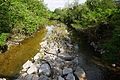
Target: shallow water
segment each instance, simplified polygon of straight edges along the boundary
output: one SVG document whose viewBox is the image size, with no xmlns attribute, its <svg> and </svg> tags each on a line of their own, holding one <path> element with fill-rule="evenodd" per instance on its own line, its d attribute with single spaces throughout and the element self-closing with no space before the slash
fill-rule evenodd
<svg viewBox="0 0 120 80">
<path fill-rule="evenodd" d="M 9 78 L 14 77 L 18 74 L 21 68 L 21 67 L 23 64 L 24 63 L 28 60 L 30 60 L 39 50 L 40 46 L 39 44 L 43 39 L 46 34 L 47 30 L 45 28 L 41 28 L 43 29 L 40 29 L 40 31 L 36 32 L 34 37 L 31 37 L 21 42 L 22 45 L 14 46 L 9 50 L 2 54 L 0 54 L 0 77 L 5 77 Z"/>
</svg>

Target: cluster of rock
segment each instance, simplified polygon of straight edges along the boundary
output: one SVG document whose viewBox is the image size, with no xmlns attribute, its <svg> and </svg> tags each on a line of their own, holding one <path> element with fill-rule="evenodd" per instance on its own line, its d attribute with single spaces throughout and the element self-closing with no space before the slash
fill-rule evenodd
<svg viewBox="0 0 120 80">
<path fill-rule="evenodd" d="M 29 60 L 23 65 L 23 69 L 21 71 L 21 76 L 19 76 L 17 80 L 86 80 L 86 75 L 83 69 L 78 65 L 79 63 L 77 55 L 75 53 L 77 52 L 78 48 L 78 46 L 77 45 L 72 43 L 71 39 L 68 37 L 69 33 L 67 30 L 61 27 L 55 27 L 51 34 L 50 35 L 46 37 L 44 41 L 40 43 L 41 48 L 39 53 L 38 53 L 34 56 L 33 61 L 29 61 Z"/>
</svg>

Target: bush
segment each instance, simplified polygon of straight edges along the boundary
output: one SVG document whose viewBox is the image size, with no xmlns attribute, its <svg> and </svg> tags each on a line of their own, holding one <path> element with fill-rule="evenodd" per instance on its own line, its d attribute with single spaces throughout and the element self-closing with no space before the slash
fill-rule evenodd
<svg viewBox="0 0 120 80">
<path fill-rule="evenodd" d="M 43 2 L 43 0 L 0 0 L 0 33 L 2 38 L 3 33 L 7 33 L 22 34 L 30 34 L 36 31 L 39 27 L 44 25 L 50 16 L 51 16 L 50 11 L 49 12 Z M 2 39 L 1 41 L 1 45 L 3 45 L 5 43 L 5 39 Z"/>
</svg>

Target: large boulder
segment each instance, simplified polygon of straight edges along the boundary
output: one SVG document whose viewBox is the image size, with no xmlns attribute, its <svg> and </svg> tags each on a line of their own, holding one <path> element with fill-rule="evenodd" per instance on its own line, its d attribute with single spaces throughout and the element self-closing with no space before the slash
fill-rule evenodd
<svg viewBox="0 0 120 80">
<path fill-rule="evenodd" d="M 74 73 L 77 77 L 79 80 L 85 80 L 86 76 L 85 72 L 84 71 L 81 67 L 77 67 L 75 72 Z"/>
<path fill-rule="evenodd" d="M 37 69 L 38 70 L 36 66 L 34 65 L 32 65 L 27 71 L 28 74 L 37 73 Z"/>
<path fill-rule="evenodd" d="M 24 65 L 23 63 L 23 69 L 27 69 L 34 64 L 32 62 L 28 60 Z"/>
<path fill-rule="evenodd" d="M 43 74 L 47 76 L 50 76 L 51 72 L 50 67 L 47 63 L 45 63 L 41 65 L 39 71 L 40 74 Z"/>
</svg>

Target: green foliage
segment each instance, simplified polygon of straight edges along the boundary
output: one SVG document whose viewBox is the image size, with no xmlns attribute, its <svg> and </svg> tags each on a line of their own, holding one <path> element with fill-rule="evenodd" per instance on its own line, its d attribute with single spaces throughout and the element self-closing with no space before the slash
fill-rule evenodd
<svg viewBox="0 0 120 80">
<path fill-rule="evenodd" d="M 102 54 L 102 58 L 104 61 L 111 62 L 120 61 L 120 29 L 120 9 L 115 9 L 117 8 L 113 0 L 87 0 L 85 4 L 76 4 L 72 5 L 67 8 L 60 10 L 62 9 L 55 10 L 55 12 L 54 13 L 59 16 L 58 19 L 68 25 L 70 25 L 76 29 L 82 30 L 86 30 L 89 31 L 90 29 L 90 28 L 94 30 L 93 33 L 92 33 L 96 41 L 97 39 L 99 43 L 100 39 L 102 41 L 100 45 L 103 47 L 100 47 L 106 51 L 106 53 Z M 105 41 L 106 38 L 110 38 L 110 40 Z M 111 36 L 106 36 L 109 35 Z M 90 35 L 89 37 L 91 37 Z"/>
<path fill-rule="evenodd" d="M 30 33 L 36 31 L 37 28 L 41 25 L 45 24 L 45 23 L 47 19 L 48 18 L 50 17 L 49 12 L 43 3 L 43 1 L 41 0 L 6 0 L 4 1 L 0 1 L 2 6 L 1 5 L 0 13 L 1 11 L 0 21 L 1 25 L 0 26 L 1 31 L 5 32 L 5 31 L 9 30 L 7 31 L 11 31 L 15 33 L 17 32 L 22 33 Z M 3 27 L 4 25 L 4 29 Z"/>
<path fill-rule="evenodd" d="M 5 33 L 12 33 L 19 34 L 17 33 L 22 34 L 27 34 L 35 32 L 40 26 L 44 25 L 50 16 L 51 16 L 50 11 L 49 12 L 43 2 L 43 0 L 0 0 L 0 34 Z"/>
<path fill-rule="evenodd" d="M 3 33 L 1 34 L 0 35 L 0 46 L 1 46 L 5 45 L 8 35 L 8 33 Z"/>
<path fill-rule="evenodd" d="M 116 7 L 115 4 L 116 3 L 112 1 L 114 0 L 87 0 L 86 3 L 90 10 L 94 10 L 98 8 L 105 9 L 112 9 Z"/>
<path fill-rule="evenodd" d="M 114 29 L 114 33 L 113 31 L 112 39 L 108 41 L 104 44 L 103 44 L 102 48 L 107 51 L 106 52 L 106 53 L 102 55 L 102 58 L 108 61 L 108 62 L 112 61 L 113 62 L 118 61 L 119 63 L 120 59 L 120 10 L 114 10 L 113 13 L 114 13 L 110 19 L 111 21 L 110 20 L 110 24 Z M 111 58 L 105 58 L 107 57 L 113 57 Z M 113 55 L 115 56 L 110 56 Z"/>
</svg>

